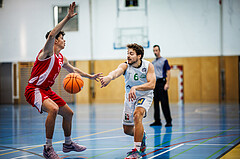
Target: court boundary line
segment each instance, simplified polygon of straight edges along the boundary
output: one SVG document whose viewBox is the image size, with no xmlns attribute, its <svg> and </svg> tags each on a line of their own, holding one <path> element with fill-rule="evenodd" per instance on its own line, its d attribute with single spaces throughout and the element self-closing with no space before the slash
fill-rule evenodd
<svg viewBox="0 0 240 159">
<path fill-rule="evenodd" d="M 238 143 L 233 146 L 228 150 L 216 158 L 217 159 L 219 159 L 225 155 L 232 150 L 237 146 L 240 144 L 240 140 Z M 237 138 L 231 142 L 228 144 L 230 144 L 236 140 L 240 138 L 239 136 L 238 138 Z M 226 144 L 226 146 L 227 146 L 227 145 Z M 225 147 L 224 146 L 224 148 L 225 148 Z M 220 148 L 220 150 L 221 150 L 221 149 Z"/>
<path fill-rule="evenodd" d="M 121 127 L 119 128 L 117 128 L 104 131 L 91 134 L 81 136 L 73 138 L 71 139 L 77 139 L 86 137 L 95 135 L 100 134 L 106 133 L 109 132 L 119 130 L 123 128 Z M 27 146 L 30 147 L 26 149 L 22 149 L 22 150 L 27 152 L 26 150 L 32 149 L 43 146 L 45 144 L 40 144 L 42 145 L 38 145 L 33 147 Z M 53 144 L 57 144 L 62 142 L 65 140 L 62 140 L 58 141 L 53 143 Z M 13 148 L 17 150 L 18 151 L 14 151 L 7 153 L 9 154 L 14 153 L 19 151 L 21 151 L 16 149 L 18 148 Z M 160 136 L 164 134 L 172 134 L 174 133 L 161 133 L 157 136 Z M 239 131 L 237 130 L 225 130 L 225 132 L 228 131 Z M 190 132 L 190 134 L 193 133 L 201 133 L 201 131 L 197 132 Z M 232 135 L 228 135 L 226 136 L 231 136 L 236 135 L 238 134 L 234 134 Z M 180 133 L 182 132 L 175 132 L 174 134 Z M 4 155 L 6 154 L 0 154 L 0 156 Z M 219 137 L 225 137 L 223 136 L 216 136 Z M 215 137 L 213 137 L 208 138 L 211 139 Z M 122 148 L 118 148 L 116 150 L 120 149 Z M 171 141 L 170 139 L 169 143 Z M 151 121 L 147 122 L 148 123 Z M 147 123 L 142 123 L 145 124 Z M 207 132 L 209 131 L 204 131 Z M 175 145 L 170 145 L 173 146 Z M 213 129 L 212 131 L 214 131 Z M 185 132 L 187 133 L 189 132 Z M 185 134 L 187 135 L 189 134 Z M 185 136 L 184 134 L 183 136 Z M 201 140 L 203 140 L 202 138 Z M 125 145 L 124 147 L 126 147 Z M 165 146 L 164 148 L 166 148 Z"/>
<path fill-rule="evenodd" d="M 154 153 L 152 152 L 156 152 L 163 149 L 173 146 L 186 143 L 196 141 L 200 140 L 209 139 L 221 137 L 232 136 L 239 135 L 237 134 L 232 134 L 232 135 L 216 136 L 207 138 L 203 138 L 199 139 L 191 140 L 180 143 L 175 144 L 163 147 L 160 148 L 154 151 L 148 153 L 148 154 L 141 156 L 144 157 L 148 155 Z M 30 154 L 41 156 L 41 157 L 43 156 L 33 153 L 29 152 L 31 151 L 22 150 L 22 151 L 32 153 Z M 114 148 L 111 152 L 115 150 L 124 149 L 122 148 Z M 197 145 L 201 144 L 200 142 L 199 144 L 195 144 Z M 230 143 L 226 145 L 227 147 Z M 17 148 L 13 148 L 13 149 L 17 149 L 18 150 Z M 97 156 L 93 156 L 91 157 L 95 157 Z M 155 148 L 157 147 L 152 147 Z M 90 150 L 92 149 L 87 149 Z M 98 154 L 101 155 L 103 154 Z M 184 144 L 186 145 L 188 144 Z M 6 145 L 5 147 L 7 147 Z M 125 145 L 124 147 L 126 147 Z M 59 152 L 61 152 L 60 150 Z M 109 153 L 108 151 L 107 153 Z M 20 149 L 19 150 L 20 152 Z"/>
<path fill-rule="evenodd" d="M 217 134 L 217 135 L 214 136 L 209 138 L 206 138 L 204 142 L 203 140 L 200 144 L 204 143 L 214 138 L 219 136 L 220 135 L 224 133 L 228 130 L 230 130 L 236 127 L 233 127 L 228 129 L 227 130 Z M 172 157 L 171 158 L 171 159 L 176 157 L 194 148 L 200 145 L 194 145 L 196 146 L 192 146 L 192 147 L 177 154 Z"/>
<path fill-rule="evenodd" d="M 214 132 L 218 132 L 218 130 L 211 130 L 210 131 L 206 131 L 190 132 L 184 132 L 178 131 L 170 133 L 161 133 L 157 134 L 157 136 L 161 135 L 169 134 L 173 134 L 188 133 L 203 133 Z M 108 139 L 115 138 L 126 137 L 126 135 L 122 136 L 120 136 L 108 137 L 96 138 L 90 139 L 76 140 L 79 141 L 86 141 L 95 140 Z M 23 149 L 25 148 L 42 146 L 42 144 L 40 145 L 33 145 L 21 147 L 18 147 L 18 149 Z M 148 136 L 156 136 L 155 134 L 148 134 Z M 0 152 L 6 151 L 10 150 L 8 149 L 4 150 L 0 150 Z M 238 130 L 226 130 L 229 131 L 240 131 Z M 219 130 L 220 131 L 225 131 L 223 130 Z M 58 143 L 53 143 L 56 144 L 60 144 Z M 190 145 L 192 144 L 187 144 Z M 226 144 L 221 144 L 224 145 Z M 235 145 L 230 145 L 233 146 Z M 218 145 L 220 145 L 219 143 Z"/>
<path fill-rule="evenodd" d="M 45 158 L 43 156 L 33 152 L 22 149 L 15 148 L 7 146 L 4 146 L 0 145 L 0 147 L 11 149 L 15 150 L 20 151 L 26 152 L 36 156 L 38 156 L 42 158 Z"/>
<path fill-rule="evenodd" d="M 122 126 L 121 128 L 117 128 L 104 131 L 91 134 L 85 135 L 79 137 L 71 138 L 74 139 L 82 138 L 95 135 L 104 133 L 118 130 L 122 129 Z M 0 156 L 1 156 L 14 153 L 17 152 L 21 151 L 19 150 L 15 150 L 17 151 L 13 151 L 5 153 L 0 154 Z M 24 149 L 21 150 L 25 150 L 34 149 L 35 148 L 44 146 L 44 144 L 42 144 L 40 145 Z M 55 144 L 62 143 L 64 140 L 59 140 L 61 141 L 53 142 L 53 144 Z"/>
<path fill-rule="evenodd" d="M 219 136 L 215 136 L 206 138 L 202 138 L 198 139 L 190 140 L 178 143 L 167 146 L 164 147 L 153 151 L 146 154 L 141 157 L 144 157 L 158 151 L 162 150 L 162 149 L 177 145 L 182 144 L 183 144 L 195 141 L 204 140 L 216 138 L 220 137 L 233 136 L 240 135 L 238 134 L 233 134 L 231 135 L 227 135 Z"/>
<path fill-rule="evenodd" d="M 180 144 L 176 146 L 169 149 L 158 154 L 149 158 L 150 159 L 152 159 L 165 153 L 173 150 L 184 145 L 185 144 Z"/>
<path fill-rule="evenodd" d="M 90 157 L 91 158 L 97 157 L 105 154 L 110 153 L 114 151 L 117 151 L 119 149 L 113 149 L 113 150 L 102 153 L 94 156 Z M 191 132 L 194 132 L 202 130 L 208 128 L 208 126 L 205 127 Z M 180 137 L 174 138 L 177 139 L 178 139 L 187 135 L 191 134 L 192 133 L 187 133 L 189 134 L 186 134 Z M 163 134 L 159 134 L 159 135 L 152 137 L 153 138 L 159 137 Z M 173 141 L 171 140 L 169 141 L 168 141 L 164 143 L 157 145 L 158 146 L 164 144 L 168 142 L 169 142 Z M 121 147 L 126 147 L 134 144 L 128 144 L 130 145 L 123 146 Z M 151 150 L 149 148 L 146 150 Z M 164 146 L 162 149 L 165 148 Z M 149 139 L 150 138 L 146 139 L 149 140 Z"/>
<path fill-rule="evenodd" d="M 120 128 L 118 128 L 107 130 L 104 131 L 91 134 L 85 135 L 79 137 L 71 138 L 73 139 L 77 139 L 91 136 L 100 134 L 104 133 L 118 130 L 123 129 L 121 126 Z M 29 146 L 25 146 L 28 147 L 30 148 L 23 149 L 21 150 L 25 150 L 34 149 L 35 148 L 44 146 L 44 144 L 40 144 L 42 145 L 38 145 L 33 147 Z M 19 150 L 15 150 L 17 151 L 6 152 L 8 153 L 3 153 L 1 154 L 0 152 L 0 156 L 1 156 L 14 153 L 19 152 Z M 58 144 L 63 142 L 65 140 L 62 140 L 58 141 L 52 143 L 54 144 Z M 153 121 L 147 121 L 149 122 L 145 122 L 142 124 L 147 124 Z"/>
</svg>

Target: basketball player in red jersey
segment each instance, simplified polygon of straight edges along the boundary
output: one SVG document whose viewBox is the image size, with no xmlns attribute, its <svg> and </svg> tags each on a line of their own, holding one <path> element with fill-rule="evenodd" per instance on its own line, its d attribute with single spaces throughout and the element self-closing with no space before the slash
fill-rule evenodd
<svg viewBox="0 0 240 159">
<path fill-rule="evenodd" d="M 70 5 L 68 13 L 66 16 L 52 31 L 48 32 L 46 36 L 47 40 L 43 48 L 39 53 L 32 69 L 31 76 L 28 82 L 25 92 L 25 96 L 28 103 L 37 108 L 40 113 L 44 111 L 48 113 L 48 115 L 45 123 L 46 133 L 46 145 L 44 145 L 43 156 L 48 159 L 57 159 L 59 158 L 52 146 L 52 141 L 54 130 L 55 125 L 55 121 L 57 114 L 61 115 L 63 117 L 62 126 L 64 131 L 65 139 L 65 143 L 63 143 L 63 152 L 78 151 L 76 152 L 85 151 L 86 147 L 77 144 L 71 140 L 71 132 L 73 112 L 63 99 L 50 89 L 53 84 L 54 84 L 55 80 L 58 75 L 62 66 L 64 68 L 69 72 L 74 72 L 78 73 L 82 76 L 88 78 L 98 81 L 98 79 L 101 75 L 101 73 L 91 75 L 82 71 L 79 69 L 70 65 L 67 59 L 59 52 L 65 47 L 64 32 L 61 30 L 66 23 L 78 13 L 74 13 L 75 1 Z"/>
</svg>

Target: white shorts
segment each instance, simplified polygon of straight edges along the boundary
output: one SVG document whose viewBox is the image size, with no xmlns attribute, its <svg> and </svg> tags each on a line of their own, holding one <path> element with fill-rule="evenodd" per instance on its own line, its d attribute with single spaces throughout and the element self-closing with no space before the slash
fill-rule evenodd
<svg viewBox="0 0 240 159">
<path fill-rule="evenodd" d="M 152 103 L 153 99 L 153 94 L 151 93 L 149 94 L 147 94 L 143 96 L 137 98 L 136 100 L 132 101 L 129 102 L 128 97 L 127 99 L 127 95 L 125 95 L 124 107 L 122 119 L 123 119 L 122 121 L 123 125 L 134 125 L 133 115 L 136 107 L 142 107 L 146 110 L 145 111 L 144 119 L 147 115 L 147 113 Z"/>
</svg>

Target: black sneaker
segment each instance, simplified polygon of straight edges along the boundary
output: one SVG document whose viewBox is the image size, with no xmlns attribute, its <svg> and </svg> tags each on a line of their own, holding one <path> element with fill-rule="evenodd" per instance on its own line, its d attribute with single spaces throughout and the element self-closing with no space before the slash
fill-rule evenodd
<svg viewBox="0 0 240 159">
<path fill-rule="evenodd" d="M 162 123 L 160 122 L 153 122 L 153 123 L 149 125 L 151 126 L 162 126 Z"/>
<path fill-rule="evenodd" d="M 167 127 L 172 127 L 172 123 L 168 123 L 164 126 Z"/>
</svg>

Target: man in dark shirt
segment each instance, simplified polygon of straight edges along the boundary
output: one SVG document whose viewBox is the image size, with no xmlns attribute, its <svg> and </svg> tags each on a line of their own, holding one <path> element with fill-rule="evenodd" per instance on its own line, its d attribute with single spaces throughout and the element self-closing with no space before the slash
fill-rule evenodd
<svg viewBox="0 0 240 159">
<path fill-rule="evenodd" d="M 153 51 L 156 57 L 156 59 L 151 63 L 153 63 L 156 76 L 156 85 L 154 91 L 154 117 L 155 121 L 149 126 L 160 126 L 162 125 L 160 117 L 160 114 L 159 101 L 161 101 L 161 105 L 162 109 L 166 122 L 166 127 L 171 126 L 172 126 L 172 120 L 169 105 L 168 94 L 167 90 L 169 89 L 170 75 L 170 67 L 168 63 L 168 60 L 160 56 L 160 48 L 158 45 L 154 45 L 153 47 Z"/>
</svg>

